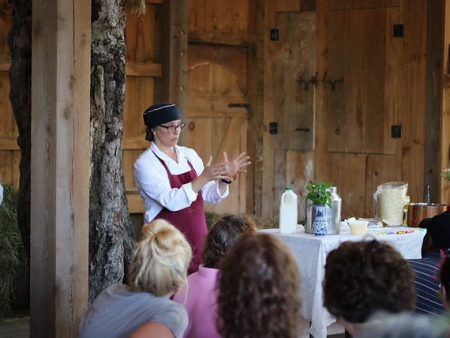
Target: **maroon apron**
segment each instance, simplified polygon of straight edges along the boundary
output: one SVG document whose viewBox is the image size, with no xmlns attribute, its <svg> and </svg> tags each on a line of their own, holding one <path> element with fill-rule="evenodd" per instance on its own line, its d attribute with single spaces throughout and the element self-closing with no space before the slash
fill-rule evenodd
<svg viewBox="0 0 450 338">
<path fill-rule="evenodd" d="M 155 218 L 165 219 L 172 224 L 183 233 L 190 244 L 193 252 L 193 256 L 188 270 L 188 274 L 198 271 L 198 267 L 202 262 L 203 248 L 206 236 L 208 231 L 207 228 L 202 195 L 201 191 L 199 191 L 196 199 L 190 206 L 178 211 L 171 211 L 163 207 L 163 208 Z M 169 170 L 165 162 L 155 154 L 167 172 L 171 188 L 179 188 L 184 184 L 192 182 L 198 175 L 191 164 L 188 159 L 188 164 L 191 169 L 190 171 L 179 175 L 172 175 Z"/>
</svg>

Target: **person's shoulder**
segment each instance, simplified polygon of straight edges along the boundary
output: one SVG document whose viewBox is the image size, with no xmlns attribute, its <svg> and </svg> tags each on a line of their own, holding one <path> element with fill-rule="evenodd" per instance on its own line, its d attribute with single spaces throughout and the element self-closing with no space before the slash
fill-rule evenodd
<svg viewBox="0 0 450 338">
<path fill-rule="evenodd" d="M 160 314 L 164 314 L 164 317 L 169 318 L 169 317 L 178 319 L 175 321 L 187 319 L 187 314 L 185 306 L 180 303 L 165 297 L 159 297 L 153 296 L 154 298 L 152 300 L 153 305 L 157 304 L 157 308 L 159 309 Z"/>
<path fill-rule="evenodd" d="M 149 148 L 139 155 L 139 156 L 134 163 L 134 167 L 138 167 L 145 164 L 149 162 L 149 161 L 152 162 L 156 160 L 156 157 L 150 147 Z"/>
<path fill-rule="evenodd" d="M 161 324 L 156 322 L 147 322 L 131 334 L 130 338 L 151 338 L 155 337 L 162 338 L 172 338 L 175 336 L 174 335 L 167 326 Z"/>
</svg>

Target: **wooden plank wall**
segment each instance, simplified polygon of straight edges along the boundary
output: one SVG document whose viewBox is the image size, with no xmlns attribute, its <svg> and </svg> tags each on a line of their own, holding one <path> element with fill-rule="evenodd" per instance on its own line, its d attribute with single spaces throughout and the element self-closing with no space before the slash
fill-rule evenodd
<svg viewBox="0 0 450 338">
<path fill-rule="evenodd" d="M 3 184 L 12 184 L 18 188 L 19 174 L 18 170 L 20 158 L 20 152 L 16 141 L 18 133 L 9 99 L 9 75 L 8 71 L 10 62 L 10 53 L 7 41 L 8 34 L 11 24 L 11 9 L 7 0 L 0 0 L 0 182 Z"/>
<path fill-rule="evenodd" d="M 276 14 L 285 11 L 309 11 L 310 7 L 301 7 L 308 2 L 288 1 L 274 2 L 266 0 L 264 48 L 265 65 L 264 74 L 264 116 L 262 181 L 274 184 L 262 184 L 261 215 L 268 217 L 277 216 L 279 198 L 285 185 L 291 184 L 300 195 L 304 194 L 304 184 L 310 180 L 324 180 L 336 185 L 343 198 L 343 216 L 373 216 L 373 194 L 378 184 L 388 181 L 401 180 L 409 183 L 409 193 L 412 201 L 422 201 L 424 176 L 424 157 L 425 135 L 424 131 L 426 94 L 425 87 L 426 63 L 426 0 L 407 0 L 380 1 L 366 0 L 345 0 L 331 1 L 316 0 L 315 5 L 317 27 L 316 70 L 320 77 L 334 67 L 335 58 L 330 59 L 330 49 L 335 47 L 337 55 L 343 56 L 345 44 L 334 41 L 333 35 L 337 29 L 353 18 L 343 18 L 342 25 L 338 25 L 340 10 L 359 12 L 353 19 L 360 21 L 371 7 L 378 16 L 370 16 L 365 19 L 378 18 L 376 24 L 367 26 L 379 29 L 385 25 L 387 35 L 385 54 L 378 57 L 367 52 L 377 48 L 377 41 L 364 38 L 363 34 L 374 35 L 378 31 L 354 32 L 354 37 L 349 46 L 356 45 L 358 38 L 363 38 L 360 42 L 364 48 L 359 60 L 367 62 L 360 67 L 370 72 L 363 77 L 352 80 L 349 76 L 355 75 L 356 68 L 347 75 L 345 81 L 364 81 L 368 90 L 366 94 L 348 98 L 345 114 L 350 113 L 348 103 L 355 104 L 360 97 L 366 100 L 361 107 L 354 106 L 353 115 L 337 121 L 329 120 L 329 108 L 338 108 L 342 104 L 335 100 L 339 87 L 334 91 L 319 85 L 315 93 L 315 150 L 310 152 L 286 151 L 276 150 L 273 137 L 268 133 L 268 126 L 277 113 L 275 105 L 273 63 L 276 58 L 278 45 L 270 40 L 268 32 L 276 25 Z M 343 136 L 340 146 L 332 140 L 333 124 L 346 122 L 343 126 L 354 132 Z M 392 38 L 392 25 L 401 22 L 405 30 L 403 39 Z M 390 127 L 394 124 L 402 125 L 402 139 L 392 139 Z M 376 58 L 381 64 L 381 71 L 369 68 Z M 359 114 L 358 110 L 362 108 L 365 112 L 358 125 Z M 373 93 L 385 93 L 380 102 Z M 258 182 L 254 196 L 258 195 Z"/>
</svg>

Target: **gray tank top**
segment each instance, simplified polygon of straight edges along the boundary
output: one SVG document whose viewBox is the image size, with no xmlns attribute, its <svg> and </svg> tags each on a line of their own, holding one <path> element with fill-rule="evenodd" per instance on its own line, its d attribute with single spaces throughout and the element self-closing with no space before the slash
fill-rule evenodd
<svg viewBox="0 0 450 338">
<path fill-rule="evenodd" d="M 92 304 L 80 326 L 79 338 L 102 337 L 128 337 L 138 328 L 142 325 L 148 322 L 156 322 L 165 326 L 171 331 L 176 338 L 182 338 L 188 323 L 188 316 L 183 306 L 174 302 L 167 298 L 163 297 L 158 297 L 146 292 L 131 292 L 126 285 L 113 285 L 102 291 Z"/>
</svg>

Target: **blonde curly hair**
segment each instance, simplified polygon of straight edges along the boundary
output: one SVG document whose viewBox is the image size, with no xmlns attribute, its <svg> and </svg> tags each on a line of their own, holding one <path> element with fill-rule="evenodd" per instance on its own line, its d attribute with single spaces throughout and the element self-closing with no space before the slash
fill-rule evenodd
<svg viewBox="0 0 450 338">
<path fill-rule="evenodd" d="M 133 259 L 130 265 L 129 274 L 129 286 L 131 290 L 149 292 L 157 296 L 164 296 L 176 292 L 179 287 L 186 282 L 187 276 L 187 271 L 192 255 L 192 249 L 182 233 L 167 221 L 161 219 L 157 219 L 143 226 L 143 239 L 138 242 Z"/>
</svg>

